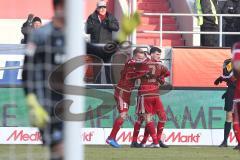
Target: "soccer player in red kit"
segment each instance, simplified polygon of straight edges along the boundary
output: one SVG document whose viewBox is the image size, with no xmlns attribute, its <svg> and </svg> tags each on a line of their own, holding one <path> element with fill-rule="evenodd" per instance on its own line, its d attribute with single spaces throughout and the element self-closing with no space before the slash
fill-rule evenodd
<svg viewBox="0 0 240 160">
<path fill-rule="evenodd" d="M 164 79 L 170 75 L 170 73 L 166 67 L 160 63 L 161 50 L 157 47 L 153 47 L 150 51 L 151 56 L 151 60 L 146 60 L 143 65 L 147 65 L 150 71 L 148 75 L 141 78 L 141 84 L 139 88 L 138 95 L 137 111 L 136 112 L 139 116 L 139 117 L 134 126 L 134 129 L 132 142 L 131 147 L 139 147 L 143 146 L 137 143 L 137 139 L 141 125 L 144 119 L 146 121 L 144 137 L 142 145 L 143 144 L 145 144 L 147 139 L 149 135 L 151 136 L 153 140 L 153 144 L 149 147 L 160 147 L 165 148 L 169 147 L 165 145 L 161 140 L 161 136 L 163 131 L 164 125 L 167 119 L 162 102 L 159 96 L 159 87 L 164 83 Z M 152 120 L 152 116 L 155 114 L 159 117 L 159 121 L 157 125 L 157 132 L 156 134 L 154 123 Z"/>
<path fill-rule="evenodd" d="M 115 88 L 114 97 L 116 101 L 119 114 L 119 116 L 115 121 L 111 132 L 109 136 L 106 141 L 108 144 L 116 148 L 119 148 L 120 146 L 116 141 L 116 136 L 118 132 L 124 121 L 125 120 L 126 120 L 128 116 L 128 112 L 130 103 L 131 93 L 135 85 L 135 80 L 146 74 L 147 70 L 140 69 L 141 65 L 140 65 L 142 61 L 147 58 L 143 50 L 139 48 L 136 48 L 133 52 L 133 58 L 128 61 L 121 72 L 121 77 L 116 87 Z"/>
<path fill-rule="evenodd" d="M 233 115 L 233 128 L 238 144 L 234 149 L 239 150 L 240 150 L 240 49 L 235 49 L 237 50 L 233 50 L 233 59 L 232 57 L 234 71 L 233 76 L 232 75 L 231 80 L 236 80 L 236 87 L 234 92 L 234 96 Z"/>
</svg>

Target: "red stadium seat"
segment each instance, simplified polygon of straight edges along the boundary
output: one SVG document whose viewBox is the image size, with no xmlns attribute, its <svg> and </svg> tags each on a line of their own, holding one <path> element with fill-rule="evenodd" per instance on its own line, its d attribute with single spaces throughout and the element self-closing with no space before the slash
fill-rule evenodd
<svg viewBox="0 0 240 160">
<path fill-rule="evenodd" d="M 158 16 L 143 16 L 141 17 L 142 25 L 138 27 L 137 32 L 137 44 L 139 44 L 160 45 L 160 35 L 158 34 L 143 33 L 142 31 L 146 30 L 151 31 L 159 31 L 160 29 L 160 17 Z M 171 13 L 172 11 L 168 0 L 139 0 L 138 3 L 138 10 L 142 13 Z M 184 41 L 181 34 L 164 34 L 163 37 L 163 46 L 184 46 Z M 176 31 L 178 30 L 177 23 L 175 17 L 169 17 L 171 16 L 167 17 L 163 17 L 163 31 Z"/>
</svg>

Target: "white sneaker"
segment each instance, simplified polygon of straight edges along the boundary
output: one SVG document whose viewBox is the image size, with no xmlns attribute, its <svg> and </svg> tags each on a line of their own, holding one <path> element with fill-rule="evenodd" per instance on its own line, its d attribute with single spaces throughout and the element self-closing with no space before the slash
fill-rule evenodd
<svg viewBox="0 0 240 160">
<path fill-rule="evenodd" d="M 160 148 L 159 144 L 155 144 L 153 143 L 147 146 L 149 148 Z"/>
<path fill-rule="evenodd" d="M 141 148 L 146 148 L 148 146 L 145 144 L 141 144 Z"/>
</svg>

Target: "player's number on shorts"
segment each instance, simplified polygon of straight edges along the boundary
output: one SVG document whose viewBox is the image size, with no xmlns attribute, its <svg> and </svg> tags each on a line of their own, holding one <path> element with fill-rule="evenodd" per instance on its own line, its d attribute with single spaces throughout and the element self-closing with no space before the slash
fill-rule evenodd
<svg viewBox="0 0 240 160">
<path fill-rule="evenodd" d="M 123 104 L 123 107 L 124 109 L 128 109 L 128 105 L 125 101 Z"/>
</svg>

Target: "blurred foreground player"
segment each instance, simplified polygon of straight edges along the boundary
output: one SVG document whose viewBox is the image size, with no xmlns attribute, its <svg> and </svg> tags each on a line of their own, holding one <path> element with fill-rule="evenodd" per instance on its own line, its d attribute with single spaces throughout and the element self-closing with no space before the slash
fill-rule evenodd
<svg viewBox="0 0 240 160">
<path fill-rule="evenodd" d="M 233 50 L 233 63 L 234 73 L 232 77 L 231 76 L 231 80 L 236 80 L 236 88 L 234 92 L 234 97 L 233 114 L 233 128 L 238 144 L 238 145 L 233 149 L 240 150 L 240 49 L 235 49 L 237 50 Z"/>
<path fill-rule="evenodd" d="M 135 80 L 146 74 L 147 70 L 142 69 L 138 68 L 139 64 L 146 59 L 146 55 L 145 55 L 144 51 L 139 48 L 136 48 L 133 52 L 133 58 L 128 61 L 121 72 L 121 77 L 115 89 L 114 96 L 115 99 L 117 104 L 117 108 L 119 113 L 119 117 L 114 122 L 112 130 L 106 142 L 107 143 L 112 146 L 116 148 L 118 148 L 121 146 L 117 143 L 116 139 L 116 136 L 119 130 L 123 123 L 128 117 L 128 112 L 130 103 L 131 93 L 135 85 Z"/>
<path fill-rule="evenodd" d="M 164 79 L 170 75 L 170 73 L 166 67 L 161 64 L 160 63 L 161 50 L 157 47 L 153 47 L 150 51 L 151 59 L 144 62 L 143 65 L 147 65 L 150 71 L 148 75 L 141 78 L 141 83 L 138 91 L 138 95 L 137 110 L 136 112 L 138 116 L 139 117 L 134 126 L 133 138 L 132 142 L 131 147 L 144 147 L 146 143 L 147 139 L 149 135 L 151 136 L 153 140 L 153 144 L 152 144 L 148 147 L 152 147 L 156 148 L 160 147 L 165 148 L 169 148 L 161 141 L 161 137 L 164 127 L 164 126 L 167 120 L 166 114 L 164 110 L 164 107 L 161 100 L 159 96 L 159 89 L 160 85 L 163 85 L 165 81 Z M 146 121 L 144 137 L 142 142 L 140 146 L 137 142 L 137 139 L 139 132 L 141 126 L 143 122 L 144 119 Z M 157 115 L 159 120 L 157 126 L 157 132 L 156 134 L 154 123 L 152 119 L 152 116 L 156 114 Z"/>
<path fill-rule="evenodd" d="M 64 97 L 50 90 L 48 86 L 48 78 L 52 71 L 59 65 L 64 63 L 64 38 L 63 34 L 64 24 L 64 0 L 53 0 L 54 12 L 54 16 L 51 22 L 40 28 L 34 31 L 30 37 L 27 47 L 27 53 L 24 61 L 23 78 L 24 88 L 26 95 L 27 104 L 30 110 L 30 119 L 32 125 L 39 128 L 42 134 L 43 143 L 50 146 L 50 156 L 51 160 L 62 160 L 64 156 L 63 153 L 63 122 L 57 119 L 54 115 L 54 105 Z"/>
</svg>

